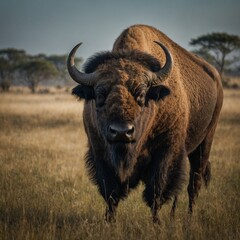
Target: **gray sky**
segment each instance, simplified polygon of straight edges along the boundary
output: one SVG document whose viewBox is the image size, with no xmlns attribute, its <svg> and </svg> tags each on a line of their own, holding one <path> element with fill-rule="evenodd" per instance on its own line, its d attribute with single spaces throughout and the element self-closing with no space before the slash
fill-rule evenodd
<svg viewBox="0 0 240 240">
<path fill-rule="evenodd" d="M 151 25 L 159 29 L 165 33 L 176 42 L 185 48 L 190 49 L 188 44 L 190 39 L 206 33 L 223 31 L 232 34 L 236 34 L 240 35 L 240 0 L 139 0 L 74 0 L 0 0 L 0 48 L 4 48 L 11 47 L 23 49 L 32 54 L 44 53 L 49 54 L 61 54 L 68 53 L 75 44 L 82 41 L 84 43 L 77 55 L 86 58 L 96 52 L 104 50 L 110 50 L 114 41 L 124 28 L 138 23 Z"/>
</svg>

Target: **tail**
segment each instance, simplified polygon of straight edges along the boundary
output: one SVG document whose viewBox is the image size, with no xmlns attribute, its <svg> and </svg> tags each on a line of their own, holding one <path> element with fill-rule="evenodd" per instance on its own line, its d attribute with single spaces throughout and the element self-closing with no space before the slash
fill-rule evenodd
<svg viewBox="0 0 240 240">
<path fill-rule="evenodd" d="M 204 172 L 203 171 L 203 176 L 205 187 L 208 187 L 209 184 L 211 179 L 211 164 L 208 160 L 207 165 Z"/>
</svg>

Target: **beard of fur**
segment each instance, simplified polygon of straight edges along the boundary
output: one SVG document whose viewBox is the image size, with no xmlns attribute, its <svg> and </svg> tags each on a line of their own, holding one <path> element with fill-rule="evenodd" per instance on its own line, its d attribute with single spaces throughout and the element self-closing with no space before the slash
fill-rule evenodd
<svg viewBox="0 0 240 240">
<path fill-rule="evenodd" d="M 131 175 L 133 171 L 135 163 L 136 163 L 136 153 L 135 144 L 134 144 L 114 143 L 116 144 L 111 144 L 109 147 L 109 154 L 110 162 L 121 182 L 125 182 Z"/>
</svg>

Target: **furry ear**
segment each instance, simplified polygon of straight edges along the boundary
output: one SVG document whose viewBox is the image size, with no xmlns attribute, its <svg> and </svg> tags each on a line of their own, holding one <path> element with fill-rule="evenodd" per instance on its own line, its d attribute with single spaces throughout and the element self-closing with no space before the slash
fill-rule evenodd
<svg viewBox="0 0 240 240">
<path fill-rule="evenodd" d="M 163 85 L 159 85 L 159 86 L 150 87 L 150 88 L 147 93 L 146 98 L 147 102 L 151 99 L 155 101 L 164 100 L 164 98 L 170 94 L 171 92 L 169 88 Z"/>
<path fill-rule="evenodd" d="M 83 85 L 79 84 L 79 85 L 72 89 L 72 94 L 76 96 L 80 99 L 90 100 L 95 98 L 94 90 L 93 87 Z"/>
</svg>

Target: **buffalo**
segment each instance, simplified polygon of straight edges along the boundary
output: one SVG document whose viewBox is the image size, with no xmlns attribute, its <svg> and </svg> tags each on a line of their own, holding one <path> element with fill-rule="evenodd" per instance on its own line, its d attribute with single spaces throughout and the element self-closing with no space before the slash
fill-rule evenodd
<svg viewBox="0 0 240 240">
<path fill-rule="evenodd" d="M 211 170 L 209 157 L 213 139 L 223 101 L 223 93 L 221 79 L 216 69 L 201 58 L 185 50 L 160 31 L 150 26 L 142 25 L 133 25 L 122 32 L 115 42 L 111 51 L 100 52 L 89 58 L 84 65 L 84 72 L 78 70 L 74 63 L 74 56 L 80 44 L 74 47 L 68 57 L 67 65 L 70 77 L 79 84 L 73 89 L 72 93 L 81 99 L 85 99 L 83 114 L 83 121 L 88 140 L 88 149 L 85 160 L 89 176 L 92 181 L 98 188 L 107 205 L 105 217 L 107 221 L 114 221 L 119 200 L 126 198 L 130 191 L 136 187 L 141 181 L 144 185 L 143 198 L 151 210 L 153 222 L 159 222 L 158 211 L 165 202 L 174 199 L 170 215 L 174 215 L 178 195 L 187 177 L 186 166 L 188 157 L 190 164 L 190 174 L 188 187 L 189 203 L 189 212 L 192 213 L 194 203 L 203 182 L 208 185 L 211 175 Z"/>
</svg>

